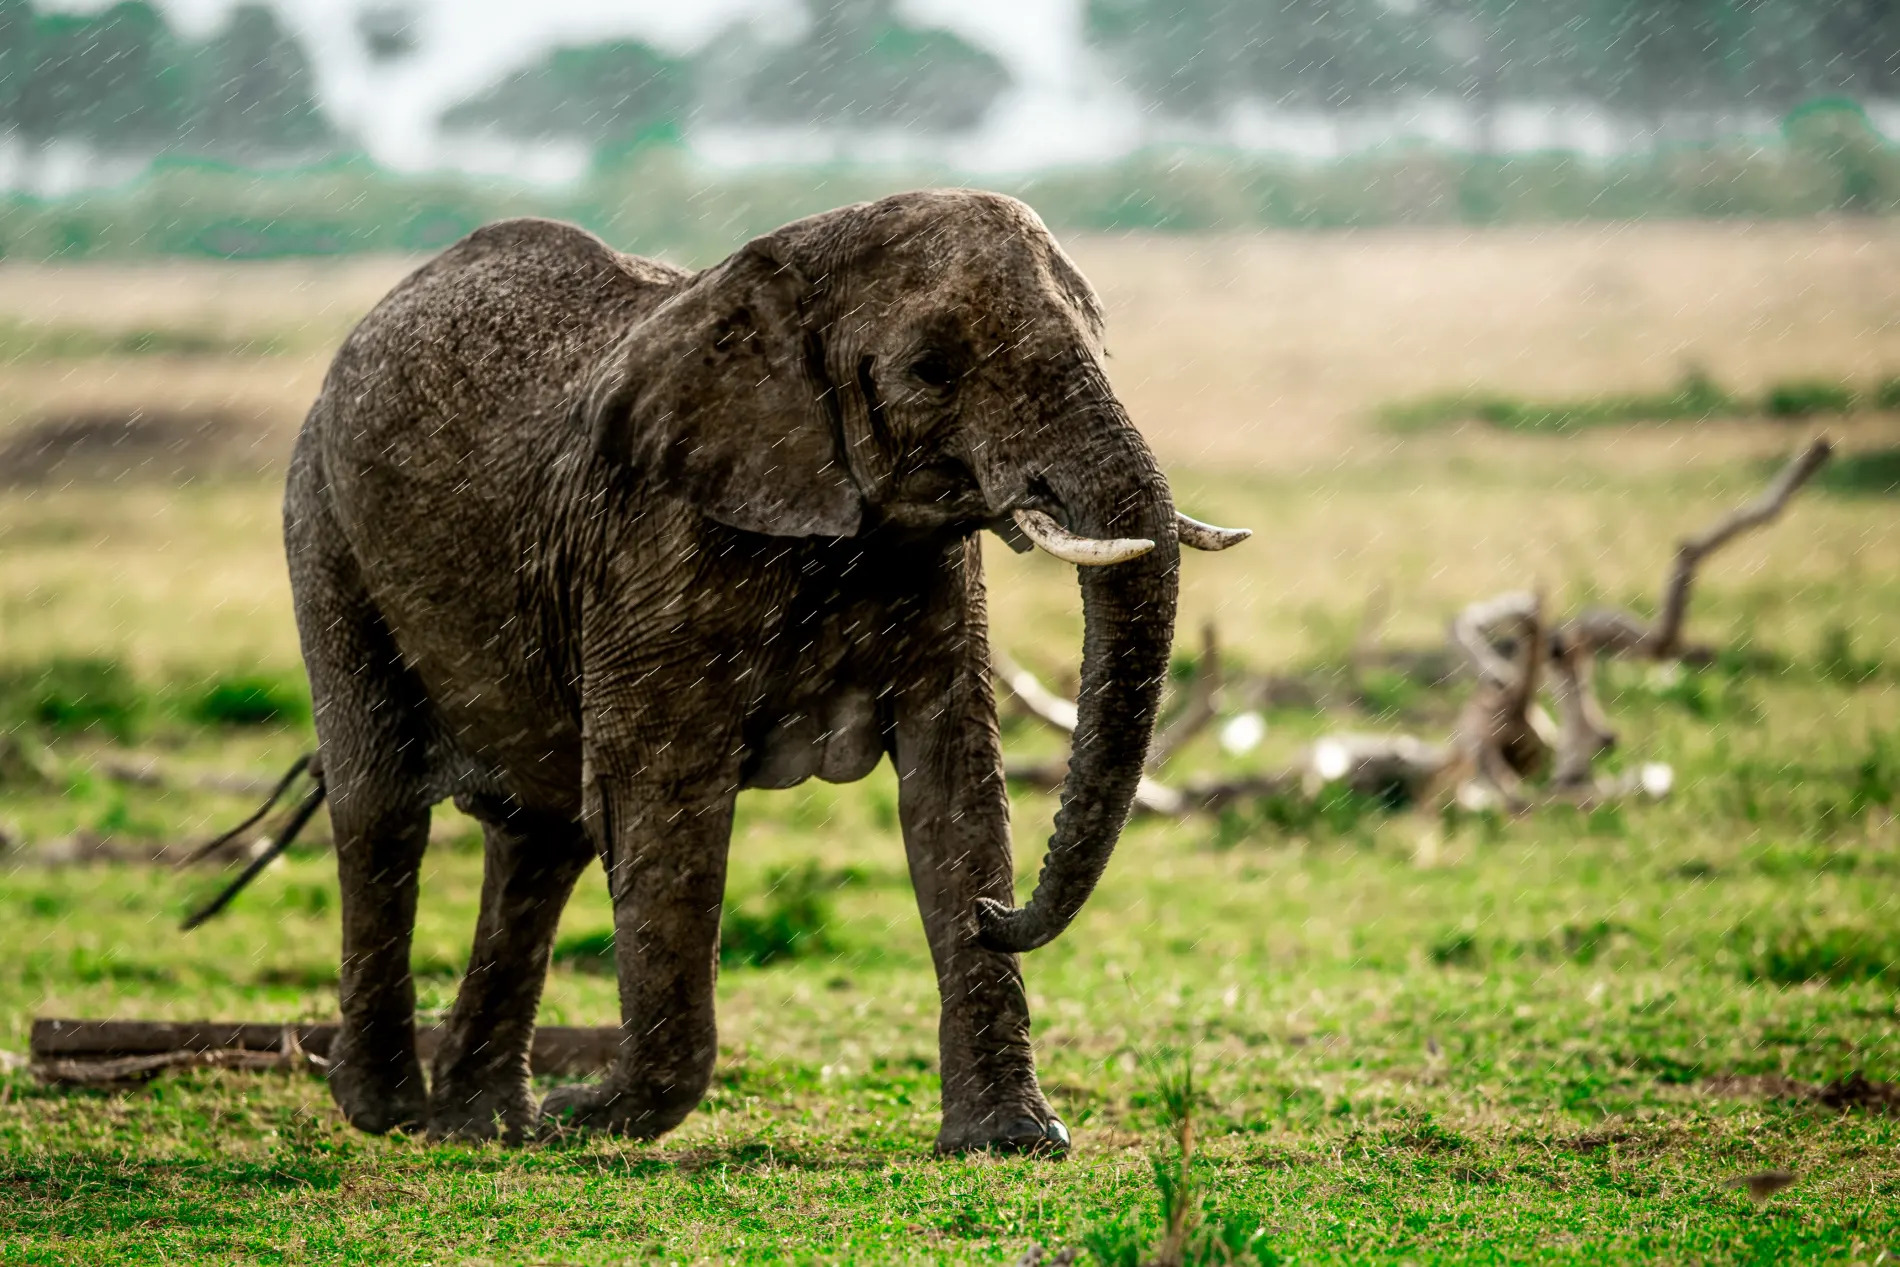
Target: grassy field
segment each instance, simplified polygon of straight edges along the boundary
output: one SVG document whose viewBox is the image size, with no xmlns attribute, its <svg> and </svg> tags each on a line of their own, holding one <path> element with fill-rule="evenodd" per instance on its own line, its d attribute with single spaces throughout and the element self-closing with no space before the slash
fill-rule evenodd
<svg viewBox="0 0 1900 1267">
<path fill-rule="evenodd" d="M 341 1124 L 320 1081 L 286 1074 L 181 1073 L 123 1092 L 46 1089 L 18 1069 L 0 1074 L 0 1262 L 1013 1262 L 1029 1243 L 1090 1246 L 1098 1261 L 1134 1264 L 1159 1235 L 1154 1156 L 1166 1139 L 1162 1069 L 1190 1059 L 1200 1093 L 1194 1174 L 1211 1224 L 1239 1230 L 1257 1261 L 1890 1261 L 1900 1250 L 1900 1117 L 1799 1092 L 1850 1075 L 1900 1082 L 1900 698 L 1900 525 L 1888 487 L 1900 420 L 1866 412 L 1826 424 L 1845 454 L 1779 524 L 1711 562 L 1690 623 L 1725 655 L 1680 675 L 1613 665 L 1605 692 L 1623 740 L 1611 766 L 1670 762 L 1677 786 L 1668 801 L 1518 817 L 1269 804 L 1214 819 L 1133 824 L 1097 896 L 1065 938 L 1025 960 L 1045 1086 L 1077 1139 L 1068 1161 L 929 1158 L 936 1122 L 934 986 L 904 869 L 888 769 L 859 785 L 745 795 L 735 836 L 717 1084 L 701 1111 L 657 1144 L 580 1139 L 517 1150 L 362 1137 Z M 1338 663 L 1372 594 L 1384 592 L 1393 643 L 1431 644 L 1460 604 L 1534 583 L 1560 608 L 1603 599 L 1650 608 L 1676 538 L 1755 493 L 1770 465 L 1818 424 L 1742 420 L 1599 427 L 1572 435 L 1380 430 L 1376 407 L 1414 394 L 1470 388 L 1565 397 L 1666 386 L 1685 344 L 1739 391 L 1787 374 L 1873 379 L 1898 367 L 1892 294 L 1840 263 L 1755 300 L 1789 316 L 1783 336 L 1709 306 L 1631 300 L 1611 351 L 1565 353 L 1558 318 L 1541 334 L 1550 365 L 1513 374 L 1491 317 L 1465 307 L 1368 386 L 1342 368 L 1377 351 L 1335 298 L 1333 334 L 1292 330 L 1247 361 L 1225 311 L 1277 323 L 1269 241 L 1238 271 L 1204 264 L 1232 246 L 1183 243 L 1141 265 L 1130 242 L 1077 250 L 1117 307 L 1113 370 L 1162 450 L 1185 508 L 1259 531 L 1245 549 L 1187 560 L 1181 640 L 1212 619 L 1233 662 L 1260 670 Z M 0 728 L 27 757 L 0 766 L 0 1051 L 23 1052 L 32 1015 L 326 1019 L 336 1010 L 336 889 L 321 830 L 206 929 L 179 934 L 176 921 L 223 873 L 53 859 L 94 841 L 127 852 L 199 839 L 248 809 L 249 798 L 197 787 L 205 772 L 272 775 L 307 743 L 270 476 L 0 489 Z M 163 298 L 128 293 L 103 327 L 280 336 L 270 352 L 21 358 L 0 377 L 46 384 L 42 408 L 98 386 L 98 367 L 201 373 L 207 390 L 289 399 L 309 374 L 289 316 L 252 322 L 240 273 L 216 322 L 208 284 Z M 1080 620 L 1072 578 L 1050 559 L 990 550 L 996 642 L 1055 682 L 1073 674 Z M 428 862 L 414 963 L 425 1012 L 448 1007 L 471 933 L 481 864 L 468 823 L 444 810 Z M 1182 766 L 1277 766 L 1327 730 L 1444 732 L 1460 694 L 1386 682 L 1373 708 L 1274 710 L 1261 749 L 1233 758 L 1202 739 Z M 569 909 L 542 1019 L 600 1025 L 616 1015 L 613 986 L 582 953 L 610 919 L 597 871 Z M 1523 312 L 1588 258 L 1631 259 L 1589 235 L 1536 258 L 1525 238 L 1502 235 L 1409 257 L 1520 261 L 1495 273 Z M 1428 287 L 1395 265 L 1395 239 L 1318 243 L 1369 288 L 1384 267 L 1398 298 L 1356 291 L 1366 330 L 1392 329 Z M 1019 864 L 1032 873 L 1054 809 L 1049 796 L 1015 798 Z M 1257 375 L 1296 365 L 1306 349 L 1314 394 L 1284 419 Z M 1207 301 L 1196 388 L 1167 351 L 1189 346 L 1176 286 Z M 1848 226 L 1747 249 L 1825 261 Z M 1796 1181 L 1759 1204 L 1728 1181 L 1774 1168 Z M 0 315 L 34 316 L 19 287 L 57 280 L 0 273 Z M 1251 400 L 1264 430 L 1242 444 L 1211 424 Z M 370 282 L 333 276 L 332 302 L 331 329 Z M 110 777 L 135 758 L 168 773 L 155 787 Z M 1048 736 L 1012 721 L 1011 752 L 1049 752 Z M 1431 363 L 1464 337 L 1469 360 Z M 262 444 L 284 424 L 262 404 Z"/>
</svg>

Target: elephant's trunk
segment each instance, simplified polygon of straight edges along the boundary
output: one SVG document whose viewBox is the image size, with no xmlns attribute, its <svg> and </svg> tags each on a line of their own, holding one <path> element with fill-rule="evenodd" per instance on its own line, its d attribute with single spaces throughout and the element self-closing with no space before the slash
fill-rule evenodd
<svg viewBox="0 0 1900 1267">
<path fill-rule="evenodd" d="M 1178 589 L 1178 552 L 1175 514 L 1166 484 L 1144 442 L 1113 401 L 1088 429 L 1091 443 L 1047 472 L 1046 483 L 1060 502 L 1070 531 L 1099 539 L 1147 539 L 1155 547 L 1127 561 L 1079 568 L 1085 615 L 1084 651 L 1072 754 L 1046 859 L 1031 900 L 1018 910 L 984 899 L 977 909 L 979 940 L 991 949 L 1020 953 L 1043 946 L 1062 933 L 1080 910 L 1103 873 L 1128 816 L 1147 755 L 1169 661 Z"/>
</svg>

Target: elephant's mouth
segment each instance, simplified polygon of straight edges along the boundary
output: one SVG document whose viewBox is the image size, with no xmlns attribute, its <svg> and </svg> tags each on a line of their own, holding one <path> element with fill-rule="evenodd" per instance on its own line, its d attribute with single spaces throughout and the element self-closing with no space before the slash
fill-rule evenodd
<svg viewBox="0 0 1900 1267">
<path fill-rule="evenodd" d="M 946 456 L 896 472 L 887 494 L 867 505 L 866 526 L 889 529 L 908 534 L 934 534 L 947 530 L 963 534 L 982 527 L 993 516 L 978 481 L 967 465 L 957 458 Z"/>
<path fill-rule="evenodd" d="M 887 495 L 867 506 L 867 526 L 907 535 L 933 535 L 947 531 L 960 535 L 988 527 L 1016 553 L 1026 553 L 1038 547 L 1064 561 L 1082 567 L 1111 565 L 1134 559 L 1154 548 L 1154 539 L 1143 537 L 1118 538 L 1092 535 L 1077 520 L 1089 517 L 1073 515 L 1044 474 L 1036 473 L 1022 479 L 1020 490 L 998 509 L 969 463 L 955 453 L 940 453 L 928 460 L 896 471 Z M 1203 551 L 1222 551 L 1252 535 L 1247 529 L 1228 529 L 1206 524 L 1174 511 L 1176 537 L 1180 545 Z"/>
</svg>

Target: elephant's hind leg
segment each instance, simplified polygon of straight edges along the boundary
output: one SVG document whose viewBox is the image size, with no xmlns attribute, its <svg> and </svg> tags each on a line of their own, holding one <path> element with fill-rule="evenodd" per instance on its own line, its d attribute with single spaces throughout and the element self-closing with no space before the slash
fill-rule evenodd
<svg viewBox="0 0 1900 1267">
<path fill-rule="evenodd" d="M 300 442 L 286 505 L 286 538 L 305 662 L 309 675 L 336 852 L 341 897 L 342 945 L 339 992 L 342 1024 L 329 1052 L 331 1093 L 352 1125 L 374 1133 L 419 1127 L 427 1114 L 426 1088 L 416 1051 L 410 954 L 420 862 L 427 842 L 430 803 L 422 734 L 426 701 L 420 685 L 404 667 L 329 507 L 306 443 Z"/>
<path fill-rule="evenodd" d="M 418 781 L 402 773 L 416 746 L 403 738 L 408 719 L 401 705 L 403 687 L 392 659 L 373 654 L 355 660 L 359 670 L 350 672 L 307 650 L 335 843 L 341 903 L 342 947 L 339 987 L 341 1027 L 329 1053 L 332 1097 L 352 1124 L 371 1133 L 420 1128 L 426 1117 L 427 1095 L 415 1042 L 415 993 L 410 960 L 420 867 L 428 837 L 430 802 Z M 378 625 L 373 620 L 355 633 L 367 636 Z"/>
<path fill-rule="evenodd" d="M 578 876 L 593 856 L 588 837 L 579 823 L 518 810 L 482 814 L 485 834 L 485 867 L 480 914 L 468 968 L 434 1060 L 428 1127 L 431 1137 L 524 1138 L 535 1125 L 536 1109 L 530 1086 L 529 1056 L 536 1017 L 557 925 Z"/>
<path fill-rule="evenodd" d="M 409 807 L 386 803 L 361 789 L 331 799 L 342 902 L 343 946 L 339 988 L 342 1022 L 331 1048 L 329 1082 L 334 1098 L 352 1125 L 372 1133 L 420 1128 L 426 1118 L 427 1096 L 415 1043 L 415 994 L 410 962 L 420 862 L 427 842 L 429 806 Z"/>
</svg>

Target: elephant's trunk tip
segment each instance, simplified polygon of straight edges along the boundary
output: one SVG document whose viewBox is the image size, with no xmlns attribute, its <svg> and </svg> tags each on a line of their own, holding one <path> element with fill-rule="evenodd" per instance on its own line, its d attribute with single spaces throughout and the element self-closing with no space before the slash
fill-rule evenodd
<svg viewBox="0 0 1900 1267">
<path fill-rule="evenodd" d="M 984 948 L 996 952 L 1019 954 L 1037 949 L 1054 940 L 1063 930 L 1063 926 L 1050 927 L 1033 902 L 1028 907 L 1013 909 L 993 899 L 981 898 L 976 903 L 977 942 Z"/>
</svg>

